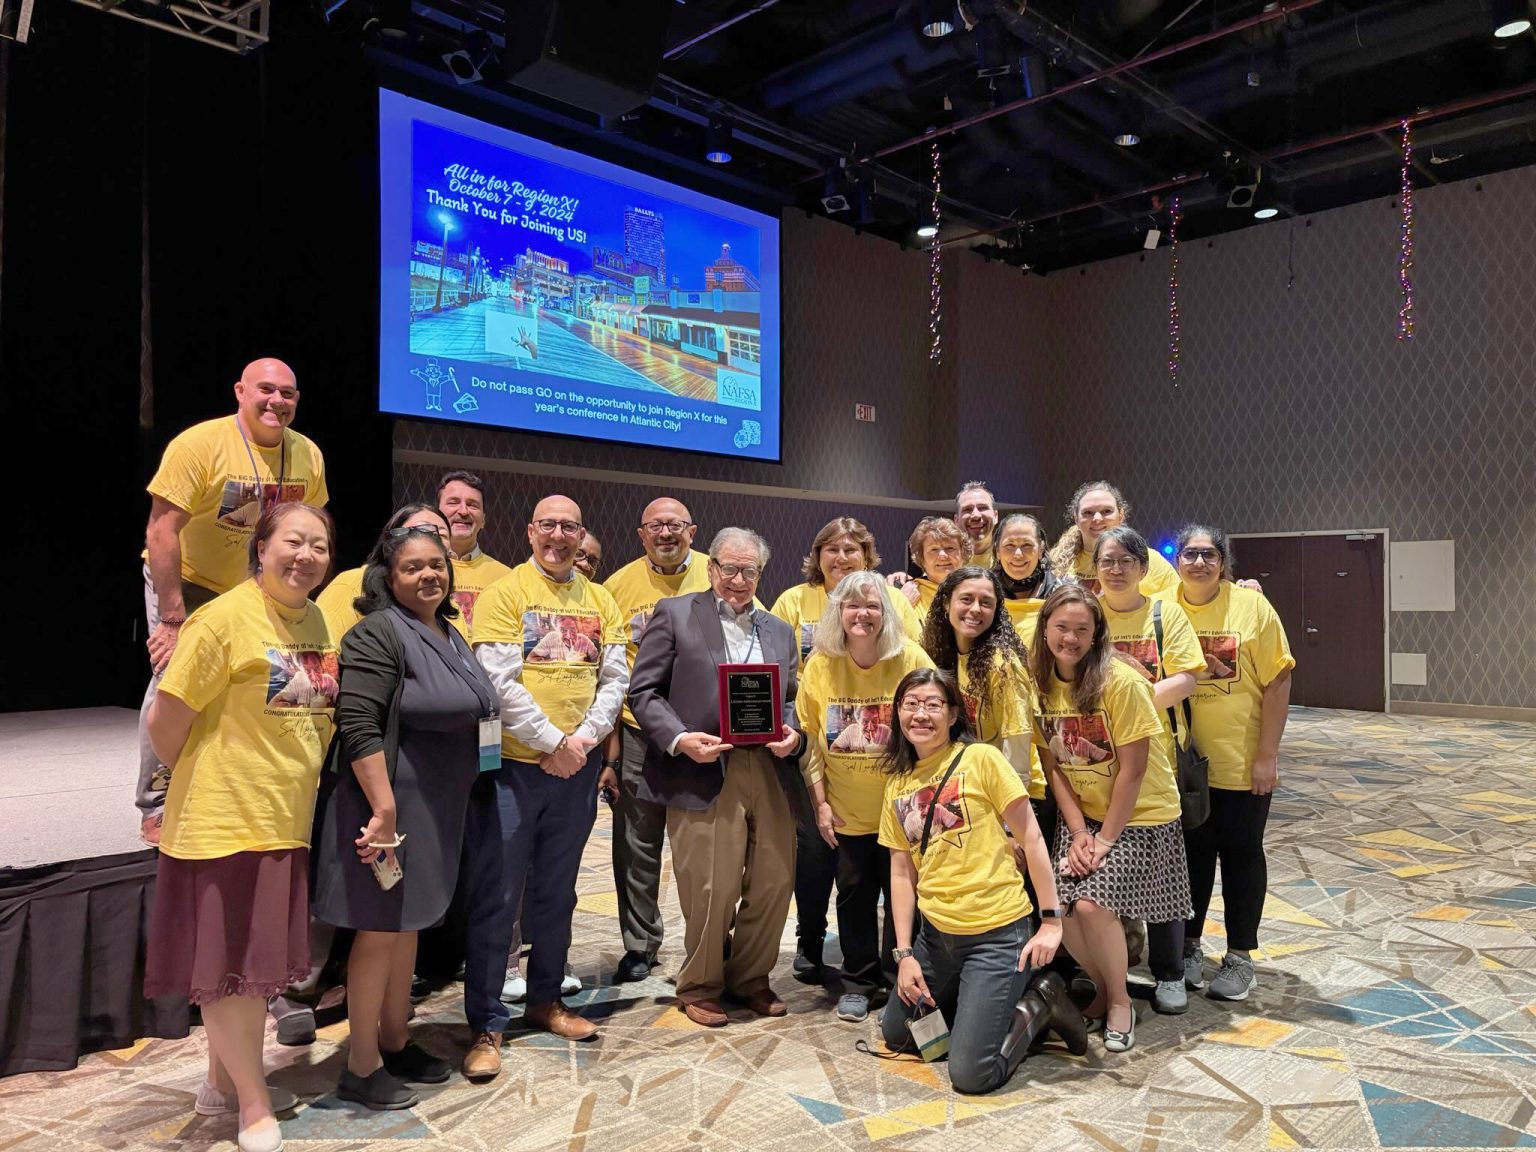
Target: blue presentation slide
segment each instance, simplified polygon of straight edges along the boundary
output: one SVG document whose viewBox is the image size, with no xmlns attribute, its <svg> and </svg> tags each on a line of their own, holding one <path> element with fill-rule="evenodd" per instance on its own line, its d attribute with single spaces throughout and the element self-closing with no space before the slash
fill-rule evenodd
<svg viewBox="0 0 1536 1152">
<path fill-rule="evenodd" d="M 384 412 L 768 460 L 780 457 L 780 325 L 779 224 L 777 219 L 382 89 L 380 99 L 380 407 Z"/>
</svg>

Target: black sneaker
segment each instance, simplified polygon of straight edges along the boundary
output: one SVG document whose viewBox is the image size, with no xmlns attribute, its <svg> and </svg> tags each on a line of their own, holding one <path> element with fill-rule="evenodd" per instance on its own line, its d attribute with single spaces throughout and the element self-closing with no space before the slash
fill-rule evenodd
<svg viewBox="0 0 1536 1152">
<path fill-rule="evenodd" d="M 616 967 L 615 983 L 627 983 L 643 981 L 648 978 L 655 961 L 653 957 L 641 951 L 627 950 Z"/>
<path fill-rule="evenodd" d="M 792 962 L 792 975 L 798 982 L 809 984 L 817 984 L 823 981 L 823 967 L 822 946 L 820 942 L 812 944 L 802 941 L 797 944 L 796 952 Z"/>
<path fill-rule="evenodd" d="M 398 1110 L 413 1107 L 419 1100 L 418 1094 L 400 1081 L 385 1067 L 381 1067 L 366 1077 L 360 1077 L 343 1068 L 336 1093 L 339 1099 L 359 1103 L 372 1110 Z"/>
<path fill-rule="evenodd" d="M 434 1056 L 413 1042 L 409 1042 L 398 1052 L 381 1052 L 384 1068 L 398 1080 L 426 1084 L 436 1084 L 446 1082 L 451 1074 L 451 1066 L 445 1061 Z"/>
<path fill-rule="evenodd" d="M 434 990 L 433 985 L 420 975 L 413 975 L 409 991 L 409 999 L 411 1004 L 419 1004 L 428 998 Z"/>
</svg>

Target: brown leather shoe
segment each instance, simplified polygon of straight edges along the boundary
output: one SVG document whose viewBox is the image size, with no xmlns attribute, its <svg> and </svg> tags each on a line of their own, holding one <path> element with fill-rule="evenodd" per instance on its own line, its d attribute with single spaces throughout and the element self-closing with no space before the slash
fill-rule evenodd
<svg viewBox="0 0 1536 1152">
<path fill-rule="evenodd" d="M 717 1001 L 709 999 L 686 1003 L 681 1006 L 686 1016 L 695 1023 L 710 1028 L 725 1026 L 728 1022 L 728 1016 Z"/>
<path fill-rule="evenodd" d="M 482 1031 L 476 1033 L 471 1047 L 464 1057 L 461 1068 L 462 1074 L 467 1080 L 479 1082 L 492 1079 L 498 1075 L 501 1069 L 500 1047 L 502 1040 L 502 1034 L 498 1032 Z"/>
<path fill-rule="evenodd" d="M 749 994 L 745 999 L 746 1004 L 756 1015 L 768 1017 L 782 1017 L 787 1015 L 787 1004 L 770 988 L 766 987 Z"/>
<path fill-rule="evenodd" d="M 567 1009 L 559 1000 L 543 1004 L 530 1004 L 525 1008 L 524 1019 L 529 1025 L 573 1041 L 587 1040 L 596 1036 L 599 1030 L 594 1023 Z"/>
</svg>

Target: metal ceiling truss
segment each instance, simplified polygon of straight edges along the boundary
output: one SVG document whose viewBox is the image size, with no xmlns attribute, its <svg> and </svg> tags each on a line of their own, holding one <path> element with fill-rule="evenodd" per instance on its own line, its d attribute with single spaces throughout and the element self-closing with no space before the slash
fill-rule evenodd
<svg viewBox="0 0 1536 1152">
<path fill-rule="evenodd" d="M 246 55 L 269 40 L 269 0 L 73 0 L 77 4 L 239 55 Z"/>
</svg>

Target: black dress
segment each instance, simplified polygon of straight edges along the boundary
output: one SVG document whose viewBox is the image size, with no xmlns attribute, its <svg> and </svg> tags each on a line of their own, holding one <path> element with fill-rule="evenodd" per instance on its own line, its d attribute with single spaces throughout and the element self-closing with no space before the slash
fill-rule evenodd
<svg viewBox="0 0 1536 1152">
<path fill-rule="evenodd" d="M 467 804 L 479 771 L 478 722 L 493 709 L 496 693 L 462 637 L 449 625 L 446 636 L 394 605 L 366 616 L 342 640 L 340 693 L 336 706 L 337 740 L 342 742 L 333 788 L 315 837 L 315 917 L 336 926 L 367 931 L 411 931 L 431 927 L 445 916 L 457 879 Z M 404 878 L 388 891 L 380 890 L 371 869 L 357 857 L 355 842 L 373 810 L 350 764 L 382 749 L 391 774 L 399 829 L 406 839 L 396 853 Z"/>
</svg>

